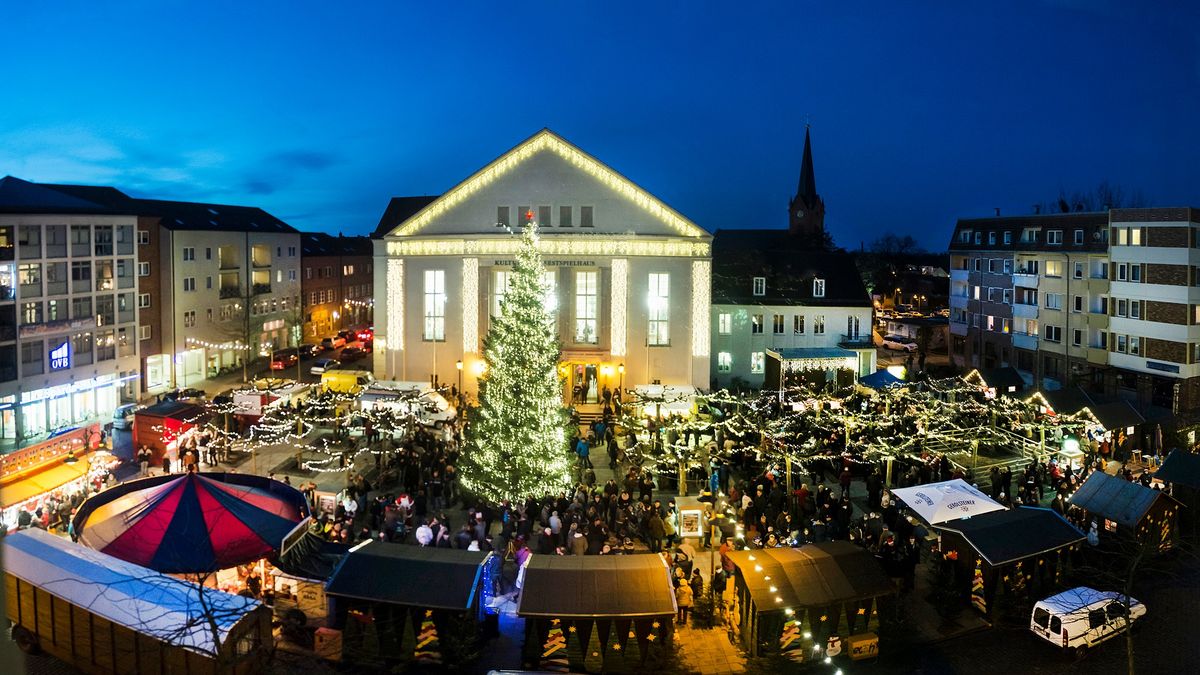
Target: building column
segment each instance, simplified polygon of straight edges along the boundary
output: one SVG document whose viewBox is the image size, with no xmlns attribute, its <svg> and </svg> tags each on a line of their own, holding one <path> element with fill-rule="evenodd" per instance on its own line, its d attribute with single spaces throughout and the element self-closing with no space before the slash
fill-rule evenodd
<svg viewBox="0 0 1200 675">
<path fill-rule="evenodd" d="M 711 261 L 706 259 L 692 261 L 691 278 L 692 287 L 691 300 L 691 355 L 692 359 L 691 378 L 693 385 L 701 388 L 708 387 L 710 383 L 711 303 Z"/>
<path fill-rule="evenodd" d="M 477 353 L 478 348 L 478 316 L 479 286 L 478 282 L 479 270 L 479 258 L 464 258 L 462 269 L 462 289 L 461 293 L 462 315 L 462 345 L 464 355 Z"/>
<path fill-rule="evenodd" d="M 396 257 L 387 259 L 385 298 L 386 302 L 385 312 L 386 324 L 386 333 L 384 343 L 380 347 L 384 372 L 376 372 L 377 377 L 391 378 L 398 373 L 400 378 L 404 379 L 406 375 L 403 362 L 405 345 L 404 344 L 404 259 Z"/>
</svg>

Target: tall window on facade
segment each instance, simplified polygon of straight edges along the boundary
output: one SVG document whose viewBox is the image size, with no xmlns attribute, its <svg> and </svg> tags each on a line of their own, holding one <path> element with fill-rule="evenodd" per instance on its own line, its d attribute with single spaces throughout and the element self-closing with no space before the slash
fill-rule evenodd
<svg viewBox="0 0 1200 675">
<path fill-rule="evenodd" d="M 825 295 L 825 280 L 821 278 L 814 278 L 813 283 L 813 296 L 817 298 L 823 298 Z"/>
<path fill-rule="evenodd" d="M 552 217 L 552 211 L 551 206 L 546 205 L 538 206 L 538 224 L 543 227 L 551 227 L 552 223 L 551 219 Z"/>
<path fill-rule="evenodd" d="M 669 345 L 669 273 L 650 273 L 649 278 L 648 303 L 649 307 L 649 322 L 648 343 L 652 346 L 662 346 Z"/>
<path fill-rule="evenodd" d="M 445 341 L 445 307 L 446 303 L 445 274 L 444 270 L 426 270 L 424 274 L 424 324 L 423 339 L 429 341 Z"/>
<path fill-rule="evenodd" d="M 731 313 L 720 313 L 718 316 L 718 334 L 725 335 L 729 335 L 731 332 Z M 1200 309 L 1200 305 L 1196 305 L 1198 309 Z"/>
<path fill-rule="evenodd" d="M 847 330 L 846 334 L 848 338 L 854 339 L 859 337 L 860 329 L 860 318 L 853 316 L 849 316 L 847 319 Z"/>
<path fill-rule="evenodd" d="M 794 334 L 799 335 L 804 334 L 805 330 L 805 317 L 802 315 L 795 315 L 793 322 L 793 330 Z"/>
<path fill-rule="evenodd" d="M 780 314 L 775 314 L 773 318 L 773 333 L 778 335 L 784 333 L 785 319 L 784 315 Z"/>
<path fill-rule="evenodd" d="M 728 352 L 718 352 L 718 359 L 717 368 L 718 372 L 730 372 L 731 368 L 731 354 Z M 1200 345 L 1200 343 L 1196 344 Z"/>
<path fill-rule="evenodd" d="M 491 310 L 492 317 L 499 316 L 502 302 L 510 283 L 512 274 L 510 270 L 499 270 L 494 272 L 494 279 Z"/>
<path fill-rule="evenodd" d="M 751 353 L 751 368 L 750 366 L 751 373 L 764 373 L 765 357 L 765 353 L 760 351 Z"/>
<path fill-rule="evenodd" d="M 545 309 L 550 312 L 554 312 L 558 309 L 557 286 L 557 271 L 553 269 L 543 271 L 542 276 L 542 286 L 544 290 L 543 303 Z"/>
<path fill-rule="evenodd" d="M 597 322 L 598 312 L 598 271 L 577 271 L 575 275 L 575 342 L 580 343 L 595 344 L 598 340 Z"/>
<path fill-rule="evenodd" d="M 765 296 L 765 287 L 766 281 L 765 277 L 753 277 L 753 285 L 752 292 L 754 296 Z"/>
<path fill-rule="evenodd" d="M 510 207 L 506 206 L 499 206 L 497 209 L 497 218 L 496 227 L 506 227 L 511 225 L 510 214 Z"/>
<path fill-rule="evenodd" d="M 823 335 L 825 332 L 825 315 L 816 315 L 813 322 L 813 333 L 816 335 Z"/>
</svg>

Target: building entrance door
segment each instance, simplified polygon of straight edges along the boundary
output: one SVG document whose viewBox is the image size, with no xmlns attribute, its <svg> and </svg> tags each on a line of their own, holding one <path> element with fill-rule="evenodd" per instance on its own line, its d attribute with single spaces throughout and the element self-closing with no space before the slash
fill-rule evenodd
<svg viewBox="0 0 1200 675">
<path fill-rule="evenodd" d="M 573 404 L 600 403 L 600 392 L 598 380 L 599 365 L 587 363 L 570 363 L 571 373 L 571 392 Z"/>
</svg>

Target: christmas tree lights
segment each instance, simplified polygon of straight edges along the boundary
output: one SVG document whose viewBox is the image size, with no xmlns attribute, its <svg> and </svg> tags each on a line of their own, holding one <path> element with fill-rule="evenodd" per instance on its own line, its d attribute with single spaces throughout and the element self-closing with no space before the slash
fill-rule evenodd
<svg viewBox="0 0 1200 675">
<path fill-rule="evenodd" d="M 507 294 L 502 299 L 500 315 L 492 322 L 482 350 L 487 370 L 480 383 L 479 405 L 468 431 L 460 475 L 465 488 L 486 499 L 496 502 L 506 499 L 517 502 L 530 495 L 544 495 L 567 487 L 570 481 L 566 443 L 568 418 L 562 404 L 562 385 L 557 368 L 560 352 L 552 316 L 544 305 L 543 264 L 538 248 L 537 225 L 530 223 L 524 230 Z"/>
</svg>

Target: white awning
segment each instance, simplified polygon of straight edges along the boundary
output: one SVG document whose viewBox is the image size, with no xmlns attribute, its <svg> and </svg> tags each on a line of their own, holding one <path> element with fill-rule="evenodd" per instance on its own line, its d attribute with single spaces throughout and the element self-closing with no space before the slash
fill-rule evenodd
<svg viewBox="0 0 1200 675">
<path fill-rule="evenodd" d="M 1006 508 L 961 479 L 952 480 L 906 488 L 896 488 L 891 490 L 892 494 L 901 500 L 930 525 L 1005 509 Z"/>
</svg>

